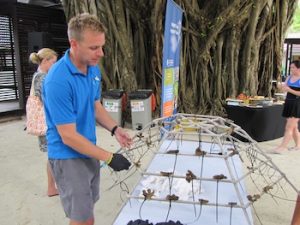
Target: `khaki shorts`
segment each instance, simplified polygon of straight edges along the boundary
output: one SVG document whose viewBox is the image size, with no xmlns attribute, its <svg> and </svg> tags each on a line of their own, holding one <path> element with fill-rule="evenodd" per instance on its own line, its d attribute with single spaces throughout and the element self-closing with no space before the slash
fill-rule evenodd
<svg viewBox="0 0 300 225">
<path fill-rule="evenodd" d="M 77 221 L 83 222 L 93 217 L 94 204 L 99 198 L 100 169 L 100 162 L 95 159 L 85 159 L 80 158 L 76 159 L 71 159 L 63 160 L 49 159 L 53 174 L 56 182 L 60 197 L 66 216 L 72 220 Z"/>
</svg>

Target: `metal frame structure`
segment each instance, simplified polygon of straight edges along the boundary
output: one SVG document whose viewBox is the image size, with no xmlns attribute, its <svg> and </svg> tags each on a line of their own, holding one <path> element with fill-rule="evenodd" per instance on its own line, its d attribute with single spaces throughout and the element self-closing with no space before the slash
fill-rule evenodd
<svg viewBox="0 0 300 225">
<path fill-rule="evenodd" d="M 255 209 L 254 205 L 259 204 L 260 200 L 267 196 L 271 197 L 276 203 L 279 201 L 285 201 L 296 202 L 294 196 L 287 196 L 287 189 L 296 195 L 299 193 L 298 189 L 294 186 L 282 171 L 276 166 L 272 160 L 245 131 L 231 121 L 220 117 L 199 115 L 183 114 L 178 114 L 167 118 L 161 118 L 154 120 L 142 130 L 136 134 L 132 148 L 128 150 L 120 149 L 121 153 L 125 154 L 132 163 L 131 167 L 128 171 L 120 173 L 111 172 L 115 182 L 108 189 L 120 186 L 123 192 L 127 194 L 128 199 L 127 203 L 135 199 L 140 199 L 141 203 L 139 212 L 145 203 L 155 201 L 166 202 L 170 204 L 169 210 L 172 210 L 171 204 L 190 204 L 201 208 L 206 207 L 212 207 L 216 208 L 216 220 L 218 220 L 218 208 L 242 209 L 246 224 L 253 225 L 252 215 L 248 215 L 251 211 L 255 216 L 257 221 L 262 225 L 264 220 Z M 226 203 L 218 203 L 218 198 L 214 201 L 207 201 L 192 191 L 193 195 L 193 200 L 181 200 L 179 196 L 172 192 L 172 179 L 188 179 L 187 176 L 176 174 L 176 163 L 180 157 L 190 157 L 201 158 L 201 163 L 199 163 L 199 169 L 192 177 L 193 182 L 207 182 L 215 182 L 217 187 L 220 184 L 232 185 L 237 197 L 235 201 Z M 136 189 L 141 189 L 140 181 L 148 176 L 161 177 L 165 177 L 170 180 L 169 195 L 162 198 L 154 195 L 157 190 L 146 189 L 146 188 L 138 193 Z M 154 159 L 159 155 L 169 155 L 174 163 L 173 171 L 162 171 L 159 173 L 148 170 L 147 160 Z M 204 177 L 202 171 L 203 164 L 211 158 L 225 161 L 227 175 L 217 174 L 211 177 Z M 187 140 L 194 143 L 195 149 L 186 153 L 185 146 L 181 146 L 182 140 Z M 131 188 L 127 185 L 127 181 L 135 174 L 139 177 L 139 181 L 137 185 Z M 243 172 L 237 170 L 235 163 L 237 158 L 241 164 Z M 252 185 L 255 191 L 242 188 L 243 184 Z M 195 220 L 199 219 L 201 212 L 197 215 L 195 208 Z M 145 219 L 138 217 L 142 213 L 136 212 L 136 219 Z M 166 147 L 162 144 L 166 142 L 170 143 Z M 210 143 L 208 147 L 204 147 L 205 143 Z M 247 191 L 247 199 L 243 198 Z M 218 187 L 215 195 L 218 196 Z M 212 164 L 211 169 L 215 169 Z"/>
</svg>

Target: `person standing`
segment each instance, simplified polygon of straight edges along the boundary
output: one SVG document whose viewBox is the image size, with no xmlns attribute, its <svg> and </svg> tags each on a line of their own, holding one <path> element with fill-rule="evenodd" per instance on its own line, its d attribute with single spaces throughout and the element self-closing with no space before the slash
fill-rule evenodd
<svg viewBox="0 0 300 225">
<path fill-rule="evenodd" d="M 39 52 L 34 52 L 30 54 L 29 59 L 33 64 L 37 64 L 38 68 L 36 72 L 34 73 L 33 77 L 34 95 L 39 97 L 40 101 L 43 102 L 41 91 L 43 82 L 46 76 L 48 71 L 52 65 L 56 62 L 57 58 L 57 54 L 54 50 L 47 48 L 43 48 L 38 51 Z M 48 186 L 47 195 L 50 197 L 58 195 L 58 191 L 55 185 L 55 181 L 51 172 L 49 163 L 47 160 L 47 170 Z M 40 150 L 43 152 L 47 152 L 47 143 L 46 136 L 42 135 L 44 136 L 38 136 L 39 146 Z"/>
<path fill-rule="evenodd" d="M 85 13 L 72 18 L 68 24 L 68 35 L 70 47 L 65 54 L 50 70 L 44 84 L 44 93 L 46 118 L 48 129 L 47 133 L 48 147 L 48 157 L 59 191 L 62 204 L 66 215 L 70 220 L 70 225 L 94 225 L 94 214 L 93 216 L 94 205 L 99 198 L 100 168 L 100 164 L 99 159 L 103 161 L 115 171 L 128 170 L 131 164 L 122 154 L 112 153 L 96 145 L 96 121 L 109 131 L 115 137 L 122 147 L 130 147 L 132 140 L 128 134 L 112 119 L 100 102 L 101 82 L 101 73 L 97 65 L 101 57 L 104 57 L 103 47 L 105 43 L 105 27 L 96 17 Z"/>
<path fill-rule="evenodd" d="M 298 126 L 300 115 L 300 61 L 296 60 L 291 62 L 290 67 L 290 71 L 291 75 L 287 77 L 286 82 L 278 86 L 281 90 L 287 93 L 282 114 L 282 116 L 288 118 L 286 123 L 284 136 L 282 142 L 278 147 L 273 150 L 273 153 L 279 154 L 288 149 L 288 145 L 291 139 L 294 139 L 295 145 L 296 146 L 288 150 L 290 150 L 300 150 L 300 136 Z"/>
</svg>

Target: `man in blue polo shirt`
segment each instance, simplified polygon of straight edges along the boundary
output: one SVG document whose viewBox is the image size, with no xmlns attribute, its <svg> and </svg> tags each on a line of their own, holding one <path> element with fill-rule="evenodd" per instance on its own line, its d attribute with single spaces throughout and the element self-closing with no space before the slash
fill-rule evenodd
<svg viewBox="0 0 300 225">
<path fill-rule="evenodd" d="M 99 182 L 100 165 L 99 160 L 105 161 L 108 165 L 116 171 L 126 170 L 130 167 L 130 163 L 122 154 L 113 154 L 97 146 L 96 145 L 96 136 L 95 132 L 96 120 L 105 128 L 111 132 L 116 138 L 122 147 L 129 147 L 132 141 L 128 134 L 121 128 L 117 126 L 116 122 L 112 119 L 100 103 L 101 81 L 101 74 L 97 65 L 100 58 L 104 56 L 103 47 L 105 43 L 105 27 L 99 22 L 97 18 L 88 14 L 82 14 L 71 19 L 68 25 L 68 35 L 70 44 L 70 48 L 60 60 L 52 67 L 47 76 L 44 83 L 44 102 L 48 129 L 47 134 L 49 160 L 58 188 L 62 204 L 66 215 L 70 220 L 70 225 L 94 225 L 94 219 L 93 211 L 95 202 L 99 199 Z"/>
</svg>

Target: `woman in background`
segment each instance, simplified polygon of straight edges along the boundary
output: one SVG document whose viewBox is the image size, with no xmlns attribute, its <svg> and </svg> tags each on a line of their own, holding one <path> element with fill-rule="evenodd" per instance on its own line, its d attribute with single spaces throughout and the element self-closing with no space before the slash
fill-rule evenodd
<svg viewBox="0 0 300 225">
<path fill-rule="evenodd" d="M 39 97 L 41 101 L 42 102 L 43 102 L 42 95 L 42 88 L 43 82 L 47 73 L 50 68 L 57 60 L 57 54 L 54 50 L 47 48 L 41 48 L 37 53 L 35 52 L 31 53 L 29 58 L 31 62 L 38 65 L 37 71 L 33 74 L 34 95 Z M 47 195 L 50 197 L 58 195 L 58 191 L 56 187 L 54 178 L 53 177 L 52 172 L 49 165 L 49 163 L 47 160 L 47 166 L 48 186 Z M 46 136 L 38 136 L 39 146 L 40 150 L 43 152 L 47 152 L 47 143 Z"/>
<path fill-rule="evenodd" d="M 285 100 L 284 107 L 282 114 L 282 116 L 288 118 L 286 123 L 284 136 L 281 144 L 275 149 L 273 153 L 278 154 L 282 153 L 284 151 L 288 150 L 288 146 L 291 139 L 294 139 L 295 146 L 289 149 L 290 150 L 300 150 L 300 136 L 298 128 L 298 124 L 300 116 L 300 61 L 296 60 L 291 62 L 290 67 L 290 74 L 282 85 L 279 85 L 279 88 L 284 92 L 288 92 Z"/>
</svg>

